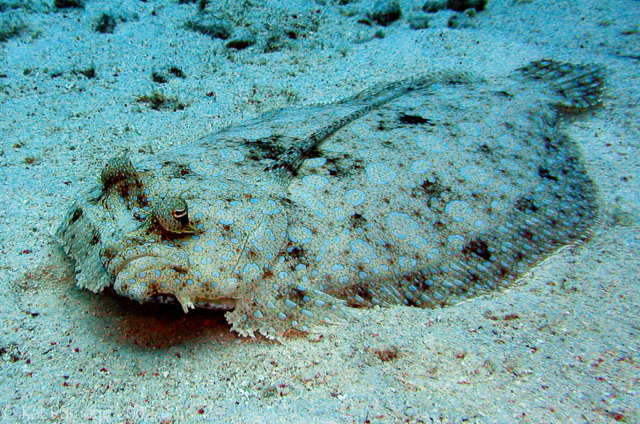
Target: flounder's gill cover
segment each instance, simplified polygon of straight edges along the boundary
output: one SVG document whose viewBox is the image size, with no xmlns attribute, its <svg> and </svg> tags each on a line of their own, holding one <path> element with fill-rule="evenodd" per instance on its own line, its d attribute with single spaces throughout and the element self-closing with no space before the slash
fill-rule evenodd
<svg viewBox="0 0 640 424">
<path fill-rule="evenodd" d="M 148 156 L 119 156 L 111 160 L 100 174 L 100 185 L 81 195 L 71 208 L 56 234 L 66 253 L 73 259 L 78 286 L 97 292 L 112 285 L 119 294 L 142 302 L 175 299 L 185 308 L 204 307 L 230 309 L 226 317 L 240 335 L 253 335 L 256 330 L 273 339 L 292 328 L 305 331 L 340 320 L 347 307 L 402 305 L 436 308 L 511 286 L 521 275 L 559 249 L 583 239 L 598 220 L 597 193 L 581 162 L 577 145 L 560 132 L 563 117 L 598 105 L 603 88 L 602 68 L 545 60 L 533 62 L 504 78 L 481 79 L 453 71 L 433 73 L 374 87 L 337 103 L 278 110 L 203 138 L 190 145 Z"/>
</svg>

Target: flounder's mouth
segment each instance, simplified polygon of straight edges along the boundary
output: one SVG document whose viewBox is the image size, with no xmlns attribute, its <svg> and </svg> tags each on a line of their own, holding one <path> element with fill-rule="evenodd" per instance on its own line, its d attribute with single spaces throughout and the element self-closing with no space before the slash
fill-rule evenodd
<svg viewBox="0 0 640 424">
<path fill-rule="evenodd" d="M 236 305 L 235 299 L 227 298 L 221 298 L 217 299 L 197 299 L 194 303 L 194 307 L 199 308 L 213 310 L 220 310 L 227 311 L 235 309 Z M 177 298 L 173 294 L 159 293 L 150 296 L 148 300 L 150 302 L 163 304 L 178 305 L 180 304 Z"/>
<path fill-rule="evenodd" d="M 122 260 L 115 263 L 110 264 L 110 271 L 115 277 L 114 288 L 119 294 L 141 302 L 146 302 L 154 295 L 166 292 L 165 285 L 169 286 L 171 279 L 177 275 L 189 273 L 187 268 L 156 255 L 148 254 L 140 254 Z"/>
<path fill-rule="evenodd" d="M 235 302 L 226 302 L 225 299 L 213 298 L 202 299 L 193 293 L 192 287 L 196 287 L 196 284 L 203 285 L 199 281 L 200 275 L 191 273 L 188 264 L 177 263 L 161 256 L 145 253 L 123 258 L 118 258 L 119 260 L 110 264 L 110 270 L 115 276 L 114 289 L 118 294 L 143 303 L 152 301 L 154 297 L 162 295 L 166 299 L 168 295 L 173 296 L 180 304 L 185 312 L 196 307 L 196 302 L 201 302 L 203 307 L 214 309 L 231 309 L 235 306 Z"/>
<path fill-rule="evenodd" d="M 153 257 L 156 255 L 142 254 L 141 255 L 137 255 L 123 260 L 115 265 L 115 267 L 112 272 L 114 276 L 117 276 L 122 270 L 124 268 L 134 261 L 145 257 Z M 109 268 L 113 267 L 113 263 L 109 264 Z"/>
<path fill-rule="evenodd" d="M 173 264 L 161 256 L 152 254 L 145 253 L 129 257 L 125 259 L 115 258 L 107 264 L 107 268 L 112 275 L 117 278 L 124 269 L 128 267 L 135 267 L 134 262 L 140 261 L 142 263 L 146 263 L 150 262 L 145 258 L 155 258 L 156 261 L 161 261 L 162 264 L 162 268 L 173 269 L 174 271 L 183 273 L 188 271 L 188 269 L 178 264 Z"/>
</svg>

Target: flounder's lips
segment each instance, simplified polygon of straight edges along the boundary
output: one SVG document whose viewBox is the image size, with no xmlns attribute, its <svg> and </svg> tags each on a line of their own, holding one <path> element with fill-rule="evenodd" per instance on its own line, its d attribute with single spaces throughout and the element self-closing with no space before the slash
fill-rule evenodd
<svg viewBox="0 0 640 424">
<path fill-rule="evenodd" d="M 176 274 L 189 272 L 181 266 L 159 256 L 144 254 L 130 257 L 119 262 L 115 268 L 116 276 L 114 287 L 115 291 L 119 294 L 142 303 L 151 302 L 174 304 L 181 304 L 186 311 L 195 307 L 216 310 L 233 310 L 236 306 L 236 300 L 228 297 L 195 297 L 188 308 L 175 293 L 167 293 L 165 284 L 170 284 Z"/>
<path fill-rule="evenodd" d="M 109 265 L 109 270 L 112 271 L 113 275 L 118 276 L 123 269 L 133 262 L 142 258 L 149 257 L 155 257 L 155 255 L 141 254 L 123 259 L 119 261 L 112 261 Z"/>
<path fill-rule="evenodd" d="M 137 255 L 122 260 L 115 264 L 112 271 L 115 276 L 114 288 L 118 294 L 141 302 L 145 302 L 154 294 L 146 280 L 146 275 L 144 263 L 148 260 L 149 255 Z"/>
<path fill-rule="evenodd" d="M 145 254 L 140 254 L 126 258 L 113 265 L 113 272 L 115 276 L 115 281 L 114 288 L 119 294 L 141 302 L 146 302 L 153 296 L 159 294 L 163 279 L 167 278 L 166 269 L 181 269 L 164 258 L 153 255 Z"/>
<path fill-rule="evenodd" d="M 235 299 L 229 298 L 217 298 L 215 299 L 197 299 L 194 303 L 195 307 L 205 309 L 223 311 L 233 310 L 236 306 L 237 303 Z M 171 294 L 161 293 L 154 294 L 149 297 L 148 301 L 157 303 L 173 305 L 179 304 L 179 302 L 175 296 Z"/>
<path fill-rule="evenodd" d="M 142 253 L 126 255 L 119 253 L 106 264 L 109 273 L 116 278 L 126 269 L 172 269 L 178 272 L 186 272 L 185 266 L 175 263 L 156 254 L 148 253 Z"/>
</svg>

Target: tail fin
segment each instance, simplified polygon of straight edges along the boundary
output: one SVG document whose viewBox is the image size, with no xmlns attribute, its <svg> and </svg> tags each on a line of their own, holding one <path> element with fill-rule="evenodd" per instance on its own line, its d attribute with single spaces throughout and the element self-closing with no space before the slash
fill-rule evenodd
<svg viewBox="0 0 640 424">
<path fill-rule="evenodd" d="M 579 65 L 546 59 L 532 62 L 518 70 L 524 75 L 530 78 L 547 81 L 555 90 L 559 97 L 558 106 L 569 111 L 579 112 L 600 105 L 604 87 L 604 70 L 601 66 L 593 64 Z"/>
</svg>

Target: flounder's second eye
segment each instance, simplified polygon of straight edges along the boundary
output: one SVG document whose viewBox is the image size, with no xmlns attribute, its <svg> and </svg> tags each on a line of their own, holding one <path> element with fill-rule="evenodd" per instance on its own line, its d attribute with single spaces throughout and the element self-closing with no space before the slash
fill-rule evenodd
<svg viewBox="0 0 640 424">
<path fill-rule="evenodd" d="M 175 209 L 171 211 L 171 214 L 175 220 L 179 222 L 184 225 L 186 225 L 189 223 L 188 210 L 185 203 L 185 208 L 181 209 Z"/>
<path fill-rule="evenodd" d="M 179 197 L 170 197 L 161 200 L 153 209 L 151 217 L 155 227 L 159 227 L 160 231 L 177 234 L 192 234 L 198 231 L 190 223 L 188 211 L 188 206 L 185 200 Z"/>
</svg>

